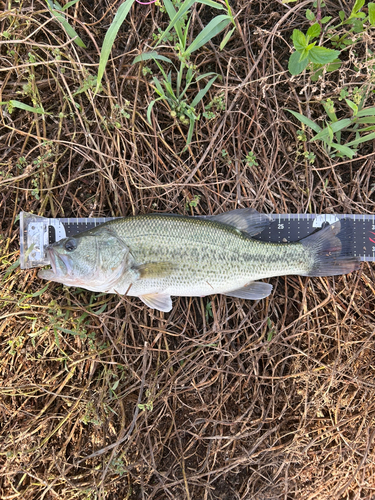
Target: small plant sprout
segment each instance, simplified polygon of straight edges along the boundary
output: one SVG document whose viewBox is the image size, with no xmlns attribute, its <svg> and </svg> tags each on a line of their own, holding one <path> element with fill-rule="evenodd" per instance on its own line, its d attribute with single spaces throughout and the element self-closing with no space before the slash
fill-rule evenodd
<svg viewBox="0 0 375 500">
<path fill-rule="evenodd" d="M 330 49 L 316 45 L 318 41 L 312 41 L 321 35 L 321 25 L 316 22 L 307 31 L 306 35 L 298 29 L 294 29 L 292 39 L 295 50 L 290 57 L 288 66 L 289 72 L 293 75 L 297 75 L 303 72 L 311 62 L 319 67 L 319 68 L 329 63 L 336 61 L 340 53 L 339 51 Z"/>
<path fill-rule="evenodd" d="M 194 195 L 191 199 L 187 201 L 185 205 L 185 209 L 188 210 L 189 208 L 193 209 L 197 207 L 200 201 L 201 196 L 199 195 Z"/>
<path fill-rule="evenodd" d="M 179 62 L 178 69 L 171 59 L 161 54 L 156 50 L 142 53 L 134 59 L 133 64 L 153 60 L 159 68 L 162 78 L 153 77 L 154 90 L 158 97 L 150 102 L 147 111 L 147 119 L 151 124 L 151 112 L 156 102 L 161 101 L 165 102 L 169 108 L 171 117 L 180 121 L 182 125 L 188 125 L 187 144 L 191 143 L 195 122 L 200 119 L 200 115 L 196 110 L 198 104 L 202 101 L 216 79 L 218 75 L 212 72 L 201 74 L 190 60 L 191 54 L 199 49 L 226 28 L 231 23 L 235 24 L 229 5 L 226 1 L 227 10 L 220 4 L 211 0 L 186 0 L 179 4 L 178 11 L 171 0 L 163 0 L 164 7 L 170 19 L 170 23 L 166 30 L 156 37 L 156 48 L 160 43 L 170 40 L 174 45 L 175 55 Z M 196 3 L 200 3 L 218 10 L 226 10 L 227 13 L 214 17 L 190 43 L 188 35 L 192 18 L 187 18 L 191 7 Z M 201 80 L 210 78 L 204 87 L 197 92 L 191 102 L 188 96 L 192 86 L 196 86 Z M 167 72 L 161 63 L 166 63 L 175 68 L 176 72 L 173 77 L 171 71 Z M 223 41 L 228 42 L 228 34 Z M 215 115 L 210 114 L 207 118 L 211 118 Z"/>
<path fill-rule="evenodd" d="M 245 162 L 248 167 L 258 166 L 258 164 L 256 156 L 254 152 L 253 151 L 249 151 L 246 156 L 245 158 Z"/>
<path fill-rule="evenodd" d="M 205 314 L 206 322 L 208 322 L 211 317 L 212 320 L 213 316 L 212 307 L 212 303 L 210 300 L 206 305 L 206 309 Z"/>
<path fill-rule="evenodd" d="M 152 393 L 148 388 L 146 391 L 147 402 L 146 403 L 138 404 L 138 408 L 143 411 L 147 411 L 151 412 L 153 409 L 153 403 L 154 401 L 152 397 Z"/>
</svg>

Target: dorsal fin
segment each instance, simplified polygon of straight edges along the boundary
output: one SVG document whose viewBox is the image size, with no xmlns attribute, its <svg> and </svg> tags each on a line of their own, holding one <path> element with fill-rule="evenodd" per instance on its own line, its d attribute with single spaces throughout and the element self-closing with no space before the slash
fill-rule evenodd
<svg viewBox="0 0 375 500">
<path fill-rule="evenodd" d="M 260 233 L 272 223 L 272 218 L 265 214 L 262 214 L 253 208 L 245 208 L 243 209 L 238 209 L 212 216 L 198 216 L 200 219 L 209 220 L 232 226 L 241 231 L 246 232 L 250 237 Z"/>
</svg>

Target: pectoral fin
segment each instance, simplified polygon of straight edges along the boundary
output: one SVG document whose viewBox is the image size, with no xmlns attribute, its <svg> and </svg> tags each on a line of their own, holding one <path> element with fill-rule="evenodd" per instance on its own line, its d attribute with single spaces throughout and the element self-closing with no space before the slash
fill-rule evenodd
<svg viewBox="0 0 375 500">
<path fill-rule="evenodd" d="M 167 294 L 159 293 L 152 294 L 148 294 L 138 297 L 149 307 L 160 311 L 167 312 L 171 311 L 172 307 L 172 303 L 171 296 Z"/>
<path fill-rule="evenodd" d="M 225 295 L 233 297 L 246 299 L 253 300 L 257 300 L 262 299 L 266 297 L 271 293 L 272 289 L 272 285 L 267 283 L 261 282 L 251 282 L 250 284 L 242 288 L 228 292 L 223 295 Z"/>
<path fill-rule="evenodd" d="M 135 268 L 139 273 L 139 279 L 165 278 L 171 274 L 175 267 L 172 263 L 168 262 L 149 262 L 151 263 L 146 263 L 135 266 Z"/>
</svg>

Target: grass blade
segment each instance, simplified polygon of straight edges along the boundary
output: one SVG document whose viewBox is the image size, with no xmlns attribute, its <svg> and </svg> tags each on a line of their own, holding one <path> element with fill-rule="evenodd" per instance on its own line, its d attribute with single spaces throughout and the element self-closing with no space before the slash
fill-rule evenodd
<svg viewBox="0 0 375 500">
<path fill-rule="evenodd" d="M 186 0 L 181 6 L 180 8 L 171 21 L 169 25 L 165 31 L 161 34 L 159 40 L 155 46 L 156 47 L 159 45 L 166 36 L 183 18 L 186 13 L 192 6 L 195 2 L 195 0 Z M 180 41 L 182 41 L 182 33 L 181 31 L 181 36 Z M 171 1 L 167 0 L 166 4 Z M 167 10 L 168 14 L 170 13 Z M 176 31 L 177 33 L 177 29 L 176 27 Z"/>
<path fill-rule="evenodd" d="M 234 32 L 236 30 L 236 26 L 230 30 L 225 36 L 220 45 L 220 50 L 223 50 Z"/>
<path fill-rule="evenodd" d="M 350 142 L 345 145 L 347 146 L 356 146 L 361 143 L 369 141 L 375 139 L 375 132 L 361 137 Z"/>
<path fill-rule="evenodd" d="M 76 4 L 80 0 L 73 0 L 64 5 L 61 9 L 63 11 L 67 10 L 68 8 Z"/>
<path fill-rule="evenodd" d="M 171 60 L 168 58 L 159 54 L 155 51 L 150 51 L 152 52 L 145 52 L 135 57 L 132 63 L 133 64 L 140 62 L 146 61 L 151 59 L 154 60 L 159 60 L 173 64 Z"/>
<path fill-rule="evenodd" d="M 160 96 L 162 98 L 166 99 L 167 97 L 165 94 L 164 90 L 158 79 L 155 77 L 153 77 L 153 80 L 156 87 L 156 91 Z"/>
<path fill-rule="evenodd" d="M 114 41 L 116 37 L 120 27 L 125 19 L 131 8 L 135 0 L 127 0 L 121 4 L 115 16 L 113 21 L 106 34 L 104 39 L 100 57 L 97 80 L 96 92 L 98 92 L 104 73 Z"/>
<path fill-rule="evenodd" d="M 171 21 L 175 18 L 176 14 L 176 10 L 174 6 L 171 1 L 172 0 L 164 0 L 164 6 L 166 10 Z M 182 23 L 180 19 L 176 22 L 175 28 L 177 35 L 182 46 L 183 46 L 183 38 L 184 38 L 182 29 L 183 21 Z M 164 37 L 164 33 L 160 38 L 161 41 Z"/>
<path fill-rule="evenodd" d="M 355 123 L 360 124 L 364 124 L 375 123 L 375 116 L 370 116 L 361 118 L 355 120 Z"/>
<path fill-rule="evenodd" d="M 373 116 L 375 116 L 375 107 L 373 107 L 369 108 L 363 109 L 357 113 L 356 117 Z"/>
<path fill-rule="evenodd" d="M 320 126 L 313 121 L 301 114 L 297 112 L 287 109 L 287 111 L 289 111 L 294 116 L 302 123 L 309 127 L 317 133 L 321 131 L 322 129 Z"/>
<path fill-rule="evenodd" d="M 195 108 L 196 105 L 201 101 L 208 91 L 216 79 L 218 77 L 216 76 L 210 80 L 202 90 L 200 90 L 194 99 L 191 104 L 191 106 Z"/>
<path fill-rule="evenodd" d="M 164 98 L 161 97 L 157 99 L 151 101 L 147 109 L 147 120 L 151 125 L 151 114 L 154 104 L 158 101 Z"/>
<path fill-rule="evenodd" d="M 36 108 L 28 105 L 24 103 L 17 100 L 11 100 L 9 101 L 0 102 L 0 105 L 7 105 L 11 112 L 12 108 L 15 108 L 22 109 L 22 110 L 40 114 L 45 115 L 50 114 L 52 113 L 46 113 L 43 108 L 40 107 Z"/>
<path fill-rule="evenodd" d="M 356 152 L 347 146 L 345 146 L 335 143 L 331 143 L 330 146 L 331 147 L 350 158 L 351 159 L 355 156 Z"/>
<path fill-rule="evenodd" d="M 219 15 L 210 21 L 210 22 L 199 34 L 190 45 L 186 51 L 186 54 L 190 54 L 200 48 L 226 28 L 231 21 L 230 17 L 226 15 Z"/>
<path fill-rule="evenodd" d="M 195 118 L 191 117 L 189 119 L 190 121 L 189 128 L 188 132 L 186 145 L 189 145 L 191 142 L 193 134 L 195 121 Z"/>
<path fill-rule="evenodd" d="M 215 72 L 208 72 L 210 73 L 206 73 L 198 76 L 195 80 L 197 82 L 201 80 L 202 79 L 207 78 L 214 75 L 218 76 L 217 75 Z"/>
<path fill-rule="evenodd" d="M 341 130 L 350 126 L 353 120 L 349 119 L 343 119 L 331 124 L 330 123 L 330 128 L 333 133 L 339 132 Z M 313 141 L 318 140 L 324 140 L 323 138 L 328 132 L 327 128 L 322 129 L 317 135 L 312 138 Z"/>
<path fill-rule="evenodd" d="M 60 23 L 67 34 L 73 40 L 76 45 L 82 48 L 87 48 L 83 41 L 78 35 L 74 29 L 69 23 L 61 12 L 58 12 L 65 10 L 59 3 L 55 1 L 47 0 L 47 5 L 51 15 L 53 17 Z"/>
</svg>

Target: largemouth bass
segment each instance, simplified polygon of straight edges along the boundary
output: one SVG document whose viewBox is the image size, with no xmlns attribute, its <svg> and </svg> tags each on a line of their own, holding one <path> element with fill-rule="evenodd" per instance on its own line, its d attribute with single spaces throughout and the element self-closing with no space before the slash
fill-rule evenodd
<svg viewBox="0 0 375 500">
<path fill-rule="evenodd" d="M 171 296 L 203 296 L 220 293 L 228 296 L 254 300 L 263 299 L 271 293 L 273 285 L 255 280 L 283 275 L 326 276 L 344 274 L 359 269 L 360 261 L 349 253 L 350 229 L 343 221 L 335 223 L 295 243 L 283 244 L 261 242 L 252 238 L 272 222 L 271 218 L 252 209 L 238 209 L 215 216 L 191 217 L 169 214 L 154 214 L 116 219 L 71 237 L 62 239 L 46 248 L 52 268 L 39 271 L 39 277 L 71 286 L 78 286 L 92 291 L 125 294 L 138 297 L 149 307 L 167 312 L 172 309 Z"/>
</svg>

